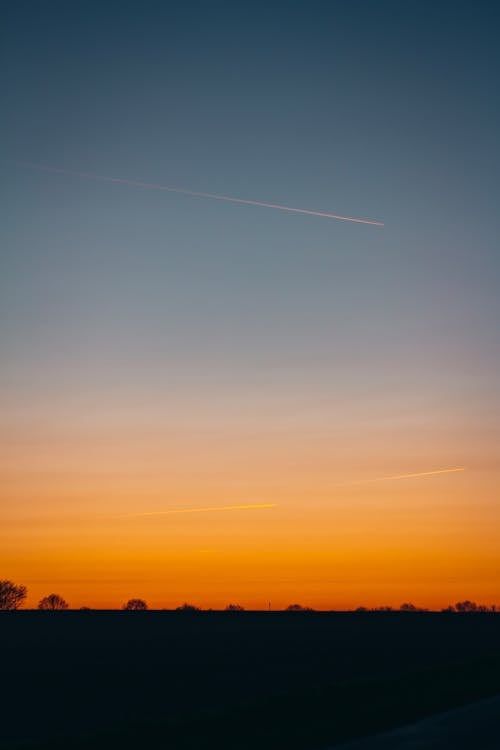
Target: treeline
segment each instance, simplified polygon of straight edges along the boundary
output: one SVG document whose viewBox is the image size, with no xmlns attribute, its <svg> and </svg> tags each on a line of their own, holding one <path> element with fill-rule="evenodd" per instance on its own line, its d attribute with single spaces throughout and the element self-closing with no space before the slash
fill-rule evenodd
<svg viewBox="0 0 500 750">
<path fill-rule="evenodd" d="M 27 588 L 22 585 L 17 585 L 8 580 L 0 580 L 0 611 L 9 611 L 21 609 L 27 597 Z M 444 613 L 495 613 L 500 612 L 500 606 L 479 604 L 468 599 L 449 606 L 437 611 Z M 361 606 L 353 610 L 356 613 L 400 612 L 405 613 L 422 613 L 436 611 L 417 606 L 410 602 L 405 602 L 398 608 L 383 606 L 371 608 Z M 37 606 L 38 610 L 49 611 L 63 611 L 69 609 L 69 605 L 63 597 L 55 593 L 51 593 L 40 600 Z M 140 598 L 132 598 L 122 605 L 122 611 L 145 611 L 149 609 L 147 602 Z M 215 611 L 211 609 L 206 610 L 186 602 L 176 608 L 174 611 L 190 613 Z M 294 603 L 287 606 L 283 611 L 288 612 L 306 613 L 315 612 L 313 608 Z M 239 604 L 229 603 L 223 611 L 230 612 L 242 612 L 246 609 Z M 91 607 L 80 607 L 78 611 L 92 611 Z"/>
<path fill-rule="evenodd" d="M 460 613 L 476 613 L 474 612 L 484 613 L 488 612 L 492 613 L 500 612 L 500 606 L 479 604 L 469 600 L 465 600 L 438 610 L 431 610 L 427 608 L 419 607 L 411 603 L 403 603 L 399 608 L 395 608 L 388 606 L 377 607 L 373 608 L 359 607 L 354 610 L 356 612 L 408 612 L 412 613 L 425 612 Z"/>
</svg>

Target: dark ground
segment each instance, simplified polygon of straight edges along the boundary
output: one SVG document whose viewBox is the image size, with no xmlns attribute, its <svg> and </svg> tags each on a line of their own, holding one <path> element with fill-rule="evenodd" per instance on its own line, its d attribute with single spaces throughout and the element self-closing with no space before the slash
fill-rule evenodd
<svg viewBox="0 0 500 750">
<path fill-rule="evenodd" d="M 365 738 L 353 741 L 341 746 L 336 745 L 336 750 L 448 750 L 498 750 L 500 746 L 499 732 L 500 728 L 500 696 L 496 696 L 428 717 L 418 722 Z"/>
<path fill-rule="evenodd" d="M 320 748 L 382 730 L 500 692 L 500 614 L 325 613 L 27 612 L 0 613 L 1 661 L 0 750 L 18 748 L 212 748 L 237 750 L 245 748 Z"/>
</svg>

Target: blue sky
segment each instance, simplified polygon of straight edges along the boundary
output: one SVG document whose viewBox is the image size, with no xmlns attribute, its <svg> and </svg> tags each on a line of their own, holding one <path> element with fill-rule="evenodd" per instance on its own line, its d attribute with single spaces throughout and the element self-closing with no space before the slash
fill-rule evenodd
<svg viewBox="0 0 500 750">
<path fill-rule="evenodd" d="M 3 304 L 7 306 L 7 345 L 22 350 L 22 341 L 35 338 L 57 358 L 58 343 L 89 334 L 89 346 L 108 348 L 110 337 L 139 337 L 139 347 L 155 349 L 155 340 L 168 335 L 194 359 L 210 340 L 223 361 L 230 353 L 268 362 L 278 342 L 285 357 L 323 358 L 330 345 L 368 347 L 377 336 L 383 357 L 411 341 L 426 359 L 450 346 L 450 366 L 456 368 L 469 356 L 491 366 L 496 343 L 498 150 L 498 97 L 494 91 L 498 64 L 491 4 L 372 3 L 261 4 L 199 3 L 94 4 L 20 3 L 6 11 L 3 46 L 5 107 L 2 142 L 7 159 L 25 161 L 384 220 L 384 231 L 132 188 L 31 171 L 11 161 L 3 164 Z"/>
</svg>

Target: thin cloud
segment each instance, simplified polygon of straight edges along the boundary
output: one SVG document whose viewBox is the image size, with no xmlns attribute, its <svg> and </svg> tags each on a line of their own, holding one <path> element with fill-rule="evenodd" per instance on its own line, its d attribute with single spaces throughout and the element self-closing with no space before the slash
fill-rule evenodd
<svg viewBox="0 0 500 750">
<path fill-rule="evenodd" d="M 128 514 L 127 517 L 163 516 L 164 515 L 176 514 L 197 513 L 215 512 L 244 510 L 263 509 L 277 507 L 277 503 L 265 503 L 261 504 L 233 505 L 223 506 L 207 507 L 180 509 L 170 509 L 159 511 L 140 512 L 138 513 Z"/>
<path fill-rule="evenodd" d="M 255 200 L 246 199 L 223 195 L 191 190 L 183 188 L 107 176 L 91 173 L 69 170 L 27 162 L 16 162 L 18 165 L 45 172 L 60 174 L 94 180 L 115 183 L 145 189 L 170 192 L 197 197 L 274 209 L 294 213 L 307 215 L 329 219 L 383 227 L 384 223 L 380 221 L 335 214 L 326 212 L 294 207 Z"/>
</svg>

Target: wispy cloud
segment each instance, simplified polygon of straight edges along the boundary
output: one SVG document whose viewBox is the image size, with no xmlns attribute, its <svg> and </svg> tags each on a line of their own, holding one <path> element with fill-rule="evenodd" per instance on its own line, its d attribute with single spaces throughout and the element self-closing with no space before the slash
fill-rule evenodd
<svg viewBox="0 0 500 750">
<path fill-rule="evenodd" d="M 326 212 L 294 207 L 257 200 L 246 199 L 212 193 L 191 190 L 183 188 L 122 178 L 58 168 L 41 164 L 26 162 L 15 162 L 19 165 L 40 171 L 78 177 L 93 180 L 114 183 L 145 189 L 170 192 L 196 197 L 205 198 L 273 209 L 294 213 L 307 215 L 329 219 L 383 227 L 384 223 L 380 221 L 335 214 Z"/>
<path fill-rule="evenodd" d="M 126 517 L 132 518 L 133 517 L 160 516 L 174 514 L 199 513 L 228 511 L 247 510 L 261 509 L 277 507 L 277 503 L 263 503 L 259 504 L 233 505 L 222 506 L 206 507 L 193 508 L 173 509 L 157 511 L 151 511 L 128 514 Z"/>
</svg>

